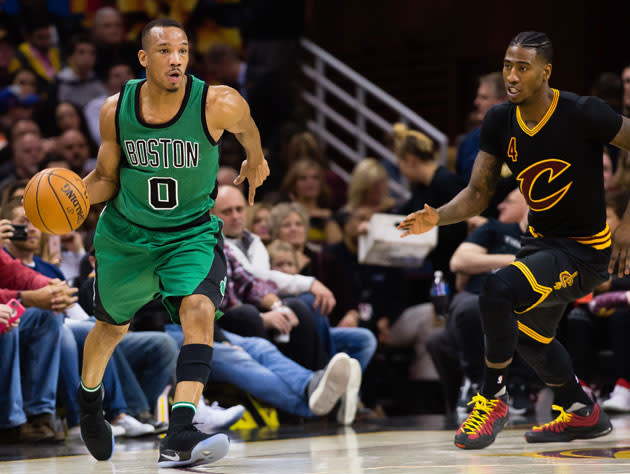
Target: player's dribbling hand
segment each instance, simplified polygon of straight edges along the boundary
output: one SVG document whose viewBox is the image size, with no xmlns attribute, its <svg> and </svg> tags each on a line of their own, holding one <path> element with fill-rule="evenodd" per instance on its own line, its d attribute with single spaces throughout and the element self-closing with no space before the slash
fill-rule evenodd
<svg viewBox="0 0 630 474">
<path fill-rule="evenodd" d="M 616 263 L 617 265 L 617 274 L 620 278 L 626 275 L 630 275 L 630 222 L 622 221 L 618 226 L 613 234 L 612 239 L 613 244 L 611 257 L 608 272 L 613 275 L 615 268 Z"/>
<path fill-rule="evenodd" d="M 425 204 L 423 209 L 410 214 L 398 225 L 397 229 L 405 231 L 400 237 L 405 237 L 408 235 L 425 233 L 437 225 L 439 217 L 435 209 Z"/>
<path fill-rule="evenodd" d="M 247 179 L 249 184 L 249 188 L 248 201 L 250 205 L 254 204 L 255 189 L 260 186 L 268 176 L 270 172 L 267 161 L 262 157 L 262 161 L 256 166 L 251 166 L 246 158 L 242 163 L 239 176 L 233 181 L 234 185 L 239 185 Z"/>
<path fill-rule="evenodd" d="M 6 219 L 2 219 L 1 221 L 0 219 L 0 240 L 10 239 L 13 235 L 13 227 L 10 221 Z"/>
</svg>

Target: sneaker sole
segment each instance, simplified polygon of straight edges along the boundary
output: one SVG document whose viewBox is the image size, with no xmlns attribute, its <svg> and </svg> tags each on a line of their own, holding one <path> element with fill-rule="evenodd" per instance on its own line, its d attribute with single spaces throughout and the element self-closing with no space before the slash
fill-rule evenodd
<svg viewBox="0 0 630 474">
<path fill-rule="evenodd" d="M 331 360 L 323 376 L 318 385 L 309 398 L 309 408 L 314 415 L 323 415 L 329 413 L 337 401 L 344 393 L 348 384 L 351 369 L 349 356 L 344 353 L 337 353 Z"/>
<path fill-rule="evenodd" d="M 158 461 L 158 467 L 163 468 L 179 467 L 206 464 L 215 462 L 226 456 L 230 444 L 228 436 L 222 433 L 219 433 L 200 442 L 193 448 L 190 459 L 183 461 Z"/>
<path fill-rule="evenodd" d="M 606 435 L 610 433 L 613 428 L 611 424 L 600 431 L 593 433 L 572 433 L 566 434 L 561 437 L 558 435 L 552 439 L 546 438 L 542 436 L 538 438 L 527 433 L 525 435 L 525 440 L 529 443 L 540 443 L 563 442 L 568 442 L 577 439 L 591 439 L 601 437 Z"/>
<path fill-rule="evenodd" d="M 357 360 L 350 358 L 350 376 L 347 388 L 342 396 L 341 405 L 337 412 L 337 420 L 339 424 L 346 425 L 350 425 L 354 420 L 356 415 L 359 389 L 360 389 L 362 378 L 362 372 L 360 364 Z"/>
</svg>

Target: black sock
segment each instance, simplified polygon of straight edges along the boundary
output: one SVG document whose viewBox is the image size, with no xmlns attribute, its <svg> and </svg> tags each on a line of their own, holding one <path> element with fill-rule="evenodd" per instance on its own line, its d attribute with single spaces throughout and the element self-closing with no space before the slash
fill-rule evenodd
<svg viewBox="0 0 630 474">
<path fill-rule="evenodd" d="M 178 426 L 191 425 L 196 411 L 196 408 L 193 403 L 187 402 L 178 402 L 173 405 L 169 427 L 170 428 Z"/>
<path fill-rule="evenodd" d="M 481 393 L 484 397 L 492 399 L 502 395 L 500 392 L 505 386 L 505 381 L 508 369 L 509 366 L 501 369 L 495 369 L 486 366 L 485 371 L 485 377 Z"/>
<path fill-rule="evenodd" d="M 571 379 L 564 385 L 557 387 L 551 387 L 553 391 L 556 402 L 566 410 L 570 409 L 575 402 L 588 406 L 595 404 L 586 394 L 575 377 L 571 377 Z"/>
<path fill-rule="evenodd" d="M 102 383 L 99 383 L 97 387 L 93 388 L 88 388 L 81 382 L 80 386 L 80 390 L 79 392 L 84 400 L 87 402 L 93 402 L 97 400 L 101 397 L 102 387 Z"/>
</svg>

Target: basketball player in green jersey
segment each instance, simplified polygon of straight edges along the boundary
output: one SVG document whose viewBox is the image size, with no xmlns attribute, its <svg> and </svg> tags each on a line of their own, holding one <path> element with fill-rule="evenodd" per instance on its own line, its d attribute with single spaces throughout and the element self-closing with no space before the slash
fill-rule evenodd
<svg viewBox="0 0 630 474">
<path fill-rule="evenodd" d="M 112 456 L 114 444 L 110 425 L 103 419 L 101 382 L 105 367 L 116 345 L 128 330 L 129 322 L 138 309 L 156 296 L 160 296 L 174 322 L 181 324 L 185 337 L 176 368 L 177 382 L 169 429 L 161 443 L 158 467 L 175 467 L 214 462 L 228 453 L 229 441 L 225 433 L 210 435 L 199 432 L 191 422 L 209 374 L 213 348 L 213 323 L 226 287 L 226 269 L 220 220 L 208 212 L 214 204 L 215 184 L 219 165 L 217 142 L 225 130 L 233 132 L 248 153 L 234 184 L 249 180 L 249 203 L 253 203 L 255 190 L 270 173 L 263 155 L 258 131 L 244 99 L 232 89 L 224 86 L 211 87 L 195 77 L 185 74 L 189 49 L 187 35 L 178 23 L 167 18 L 150 22 L 142 31 L 142 49 L 138 52 L 139 61 L 146 70 L 146 80 L 130 80 L 118 94 L 107 99 L 99 116 L 102 140 L 96 169 L 85 178 L 91 203 L 108 202 L 99 220 L 94 241 L 96 253 L 95 314 L 98 321 L 86 340 L 79 398 L 81 413 L 81 435 L 89 451 L 96 459 L 105 460 Z"/>
</svg>

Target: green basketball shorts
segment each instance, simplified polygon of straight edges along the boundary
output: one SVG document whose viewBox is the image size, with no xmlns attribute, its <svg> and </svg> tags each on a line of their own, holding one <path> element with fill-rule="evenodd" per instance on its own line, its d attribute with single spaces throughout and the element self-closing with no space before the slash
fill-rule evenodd
<svg viewBox="0 0 630 474">
<path fill-rule="evenodd" d="M 204 219 L 198 219 L 189 226 L 182 226 L 174 230 L 157 230 L 140 227 L 124 218 L 112 205 L 108 205 L 99 218 L 94 240 L 96 261 L 95 296 L 95 317 L 101 321 L 117 325 L 127 325 L 138 310 L 154 298 L 160 297 L 173 322 L 179 324 L 179 307 L 183 297 L 195 294 L 206 295 L 215 305 L 215 319 L 223 315 L 218 309 L 223 298 L 227 281 L 225 256 L 223 251 L 222 222 L 214 216 Z"/>
</svg>

